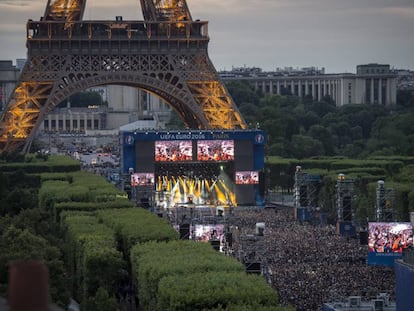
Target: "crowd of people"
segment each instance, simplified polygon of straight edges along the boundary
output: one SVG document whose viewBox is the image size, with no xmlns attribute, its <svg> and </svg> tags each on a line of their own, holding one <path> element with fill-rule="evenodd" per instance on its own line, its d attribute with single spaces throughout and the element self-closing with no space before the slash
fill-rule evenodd
<svg viewBox="0 0 414 311">
<path fill-rule="evenodd" d="M 256 223 L 265 223 L 263 244 L 258 244 L 254 256 L 261 256 L 263 266 L 267 271 L 267 277 L 272 286 L 277 290 L 281 305 L 293 305 L 298 311 L 322 310 L 323 303 L 344 300 L 350 296 L 359 296 L 367 300 L 373 299 L 380 293 L 390 294 L 391 300 L 395 300 L 395 277 L 393 268 L 381 266 L 368 266 L 367 259 L 368 245 L 361 245 L 359 238 L 346 238 L 337 234 L 335 226 L 316 226 L 308 224 L 302 224 L 295 221 L 293 209 L 280 210 L 276 209 L 235 209 L 234 213 L 234 219 L 233 232 L 237 228 L 232 247 L 236 256 L 248 250 L 244 249 L 243 240 L 239 238 L 244 235 L 254 234 Z"/>
</svg>

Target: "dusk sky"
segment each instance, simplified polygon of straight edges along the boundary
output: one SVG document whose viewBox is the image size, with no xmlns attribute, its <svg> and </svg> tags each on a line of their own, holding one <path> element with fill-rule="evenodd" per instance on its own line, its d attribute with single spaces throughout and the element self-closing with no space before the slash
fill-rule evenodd
<svg viewBox="0 0 414 311">
<path fill-rule="evenodd" d="M 264 70 L 269 71 L 281 67 L 325 67 L 326 73 L 355 72 L 356 64 L 381 63 L 389 64 L 393 67 L 414 70 L 414 0 L 187 0 L 193 19 L 208 20 L 210 37 L 209 54 L 217 70 L 229 70 L 233 67 L 260 67 Z M 48 0 L 0 0 L 0 60 L 13 60 L 26 57 L 25 38 L 25 25 L 28 19 L 39 20 L 43 15 Z M 83 20 L 113 19 L 120 14 L 124 19 L 142 20 L 140 0 L 88 0 Z"/>
</svg>

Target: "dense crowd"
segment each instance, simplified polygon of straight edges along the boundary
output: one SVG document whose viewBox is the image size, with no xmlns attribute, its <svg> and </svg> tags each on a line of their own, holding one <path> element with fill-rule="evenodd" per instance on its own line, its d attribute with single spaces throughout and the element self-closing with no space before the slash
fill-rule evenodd
<svg viewBox="0 0 414 311">
<path fill-rule="evenodd" d="M 351 296 L 360 296 L 365 300 L 374 299 L 379 293 L 386 293 L 390 294 L 391 299 L 395 300 L 395 277 L 393 268 L 378 266 L 369 266 L 366 261 L 368 249 L 367 245 L 361 245 L 360 240 L 341 236 L 336 233 L 336 228 L 332 226 L 316 226 L 308 224 L 301 224 L 295 221 L 292 209 L 281 210 L 271 209 L 234 209 L 236 234 L 234 234 L 233 245 L 234 254 L 239 254 L 247 251 L 241 237 L 250 235 L 254 233 L 256 223 L 261 222 L 265 223 L 265 229 L 262 244 L 257 245 L 254 256 L 261 258 L 263 267 L 267 266 L 267 277 L 272 286 L 278 291 L 280 304 L 295 306 L 297 311 L 321 310 L 324 302 L 333 302 Z"/>
</svg>

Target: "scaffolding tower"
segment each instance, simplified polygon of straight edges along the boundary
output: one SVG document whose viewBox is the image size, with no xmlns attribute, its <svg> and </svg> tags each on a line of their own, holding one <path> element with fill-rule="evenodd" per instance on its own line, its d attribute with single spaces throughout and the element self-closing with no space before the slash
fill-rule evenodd
<svg viewBox="0 0 414 311">
<path fill-rule="evenodd" d="M 294 191 L 294 207 L 296 208 L 297 218 L 303 221 L 307 221 L 311 212 L 315 211 L 318 206 L 318 195 L 320 188 L 321 180 L 319 175 L 313 175 L 303 172 L 301 166 L 296 166 L 295 176 Z"/>
<path fill-rule="evenodd" d="M 395 190 L 391 188 L 385 188 L 385 183 L 382 179 L 377 182 L 376 195 L 376 222 L 391 222 L 395 221 Z"/>
<path fill-rule="evenodd" d="M 354 181 L 353 179 L 346 179 L 344 174 L 338 174 L 336 186 L 336 201 L 337 217 L 339 222 L 352 222 L 355 217 L 355 211 L 354 202 L 355 198 Z"/>
</svg>

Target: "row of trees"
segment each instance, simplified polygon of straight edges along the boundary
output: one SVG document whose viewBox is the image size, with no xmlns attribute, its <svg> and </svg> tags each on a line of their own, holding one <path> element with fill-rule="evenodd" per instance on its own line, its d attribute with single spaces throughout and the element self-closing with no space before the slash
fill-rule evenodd
<svg viewBox="0 0 414 311">
<path fill-rule="evenodd" d="M 340 107 L 336 107 L 334 101 L 329 96 L 325 96 L 321 101 L 314 101 L 311 96 L 299 97 L 287 95 L 263 95 L 260 91 L 256 91 L 245 81 L 234 81 L 227 84 L 228 89 L 239 108 L 247 123 L 253 127 L 258 125 L 267 132 L 268 144 L 268 154 L 286 157 L 292 157 L 300 159 L 318 156 L 328 156 L 339 155 L 358 158 L 363 158 L 369 155 L 409 155 L 414 153 L 414 94 L 406 91 L 399 93 L 397 106 L 363 105 L 347 105 Z"/>
</svg>

